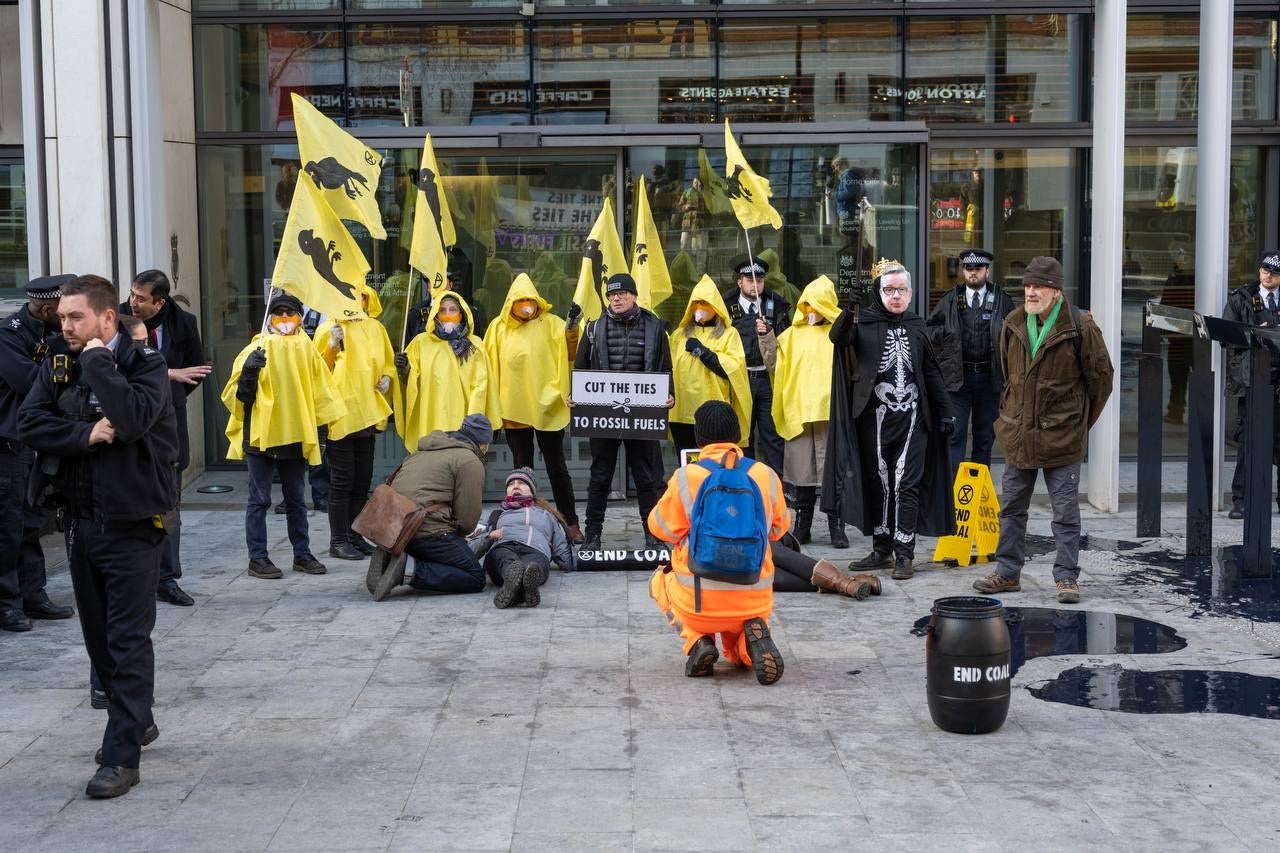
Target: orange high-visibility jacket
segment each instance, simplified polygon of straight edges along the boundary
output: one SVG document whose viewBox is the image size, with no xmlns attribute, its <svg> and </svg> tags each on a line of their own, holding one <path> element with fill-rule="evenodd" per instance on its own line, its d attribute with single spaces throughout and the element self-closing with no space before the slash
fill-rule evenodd
<svg viewBox="0 0 1280 853">
<path fill-rule="evenodd" d="M 668 483 L 667 489 L 650 514 L 648 524 L 651 533 L 672 545 L 671 571 L 662 576 L 671 605 L 678 610 L 710 616 L 745 619 L 769 613 L 772 605 L 772 582 L 774 570 L 771 553 L 767 548 L 759 581 L 751 586 L 701 579 L 701 608 L 695 608 L 693 575 L 688 567 L 688 536 L 690 529 L 690 517 L 698 490 L 711 472 L 698 465 L 691 464 L 677 470 Z M 777 541 L 789 530 L 790 521 L 779 477 L 767 466 L 757 461 L 747 473 L 759 488 L 765 503 L 765 513 L 769 520 L 768 540 Z M 728 452 L 742 455 L 741 449 L 733 443 L 714 443 L 701 448 L 701 458 L 721 461 Z"/>
</svg>

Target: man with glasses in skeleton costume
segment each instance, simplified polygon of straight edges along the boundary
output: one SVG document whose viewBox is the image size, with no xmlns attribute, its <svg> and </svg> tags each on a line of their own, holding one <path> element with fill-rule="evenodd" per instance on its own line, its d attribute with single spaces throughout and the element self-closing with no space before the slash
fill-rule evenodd
<svg viewBox="0 0 1280 853">
<path fill-rule="evenodd" d="M 835 513 L 873 539 L 873 551 L 850 565 L 850 570 L 893 567 L 892 578 L 902 580 L 912 577 L 916 534 L 935 535 L 951 534 L 954 523 L 950 490 L 948 437 L 954 430 L 949 397 L 922 318 L 909 310 L 912 294 L 910 274 L 900 262 L 882 259 L 871 268 L 877 300 L 872 305 L 851 307 L 836 320 L 829 335 L 836 349 L 833 369 L 830 437 L 835 445 L 828 449 L 823 486 L 823 512 Z"/>
</svg>

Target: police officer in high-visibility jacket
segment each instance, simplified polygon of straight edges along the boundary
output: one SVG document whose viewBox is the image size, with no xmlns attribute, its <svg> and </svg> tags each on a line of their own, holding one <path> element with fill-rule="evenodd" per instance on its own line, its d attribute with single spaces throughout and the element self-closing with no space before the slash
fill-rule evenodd
<svg viewBox="0 0 1280 853">
<path fill-rule="evenodd" d="M 724 656 L 729 662 L 752 668 L 760 684 L 773 684 L 783 675 L 783 660 L 769 633 L 768 620 L 772 610 L 773 561 L 766 547 L 758 582 L 747 586 L 700 578 L 696 597 L 694 576 L 689 567 L 688 546 L 692 510 L 698 491 L 712 472 L 693 464 L 678 470 L 668 483 L 666 491 L 648 517 L 650 531 L 673 546 L 670 565 L 658 568 L 650 580 L 650 594 L 682 637 L 687 658 L 685 672 L 688 677 L 710 676 L 719 655 L 714 635 L 720 634 Z M 702 458 L 722 461 L 731 454 L 742 457 L 740 424 L 733 408 L 724 401 L 707 401 L 695 412 L 695 434 Z M 789 516 L 778 476 L 767 466 L 757 462 L 747 472 L 763 496 L 768 540 L 778 541 L 789 529 Z"/>
</svg>

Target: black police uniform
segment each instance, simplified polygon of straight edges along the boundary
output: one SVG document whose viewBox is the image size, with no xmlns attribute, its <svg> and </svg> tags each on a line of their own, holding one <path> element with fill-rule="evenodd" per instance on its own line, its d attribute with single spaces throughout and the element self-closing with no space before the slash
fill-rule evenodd
<svg viewBox="0 0 1280 853">
<path fill-rule="evenodd" d="M 1245 495 L 1245 467 L 1248 454 L 1244 446 L 1247 415 L 1246 406 L 1250 372 L 1248 349 L 1228 347 L 1228 366 L 1226 378 L 1227 393 L 1238 398 L 1237 418 L 1232 438 L 1240 443 L 1231 484 L 1233 506 L 1232 515 L 1240 517 Z M 1252 326 L 1280 326 L 1280 287 L 1275 291 L 1276 309 L 1271 309 L 1269 295 L 1258 280 L 1250 284 L 1232 291 L 1227 300 L 1223 315 L 1226 319 Z M 1273 463 L 1280 466 L 1280 398 L 1277 398 L 1274 412 L 1276 428 L 1273 446 Z M 1280 389 L 1280 366 L 1273 363 L 1272 384 Z M 1276 497 L 1280 502 L 1280 470 L 1277 470 Z"/>
<path fill-rule="evenodd" d="M 51 354 L 65 352 L 66 347 L 60 334 L 49 334 L 43 322 L 32 316 L 25 305 L 0 324 L 0 611 L 20 610 L 43 599 L 46 582 L 45 562 L 39 539 L 45 512 L 28 499 L 28 486 L 35 453 L 20 440 L 17 411 L 30 390 L 40 368 Z"/>
<path fill-rule="evenodd" d="M 574 369 L 671 373 L 672 363 L 664 322 L 651 312 L 637 306 L 637 314 L 627 322 L 619 321 L 606 309 L 600 317 L 588 323 L 575 357 Z M 619 447 L 626 445 L 626 461 L 636 488 L 641 518 L 647 533 L 647 518 L 665 489 L 664 469 L 658 440 L 591 437 L 589 441 L 592 456 L 585 519 L 585 536 L 588 544 L 595 545 L 602 531 L 609 488 L 616 466 Z"/>
<path fill-rule="evenodd" d="M 997 347 L 1005 317 L 1014 309 L 1013 302 L 1001 288 L 989 280 L 976 308 L 972 301 L 976 293 L 961 283 L 943 295 L 927 321 L 930 340 L 939 363 L 957 423 L 955 431 L 950 438 L 950 455 L 953 473 L 964 460 L 969 438 L 969 424 L 972 415 L 973 445 L 968 459 L 989 466 L 994 439 L 994 423 L 998 415 L 999 397 L 1005 383 Z"/>
<path fill-rule="evenodd" d="M 22 440 L 58 462 L 53 476 L 54 492 L 64 507 L 68 558 L 87 650 L 109 699 L 107 725 L 102 742 L 102 764 L 137 769 L 144 732 L 153 722 L 154 656 L 151 639 L 156 613 L 155 592 L 164 533 L 159 518 L 176 504 L 177 431 L 165 361 L 161 354 L 118 333 L 109 346 L 45 360 L 17 418 Z M 96 421 L 107 417 L 116 432 L 113 442 L 89 446 L 89 436 Z"/>
<path fill-rule="evenodd" d="M 781 478 L 783 470 L 784 442 L 777 432 L 772 413 L 772 381 L 764 360 L 756 327 L 757 315 L 750 309 L 744 310 L 740 302 L 740 289 L 735 287 L 721 293 L 731 320 L 743 343 L 752 398 L 749 445 L 746 450 L 749 455 L 767 465 Z M 775 336 L 781 334 L 791 323 L 793 308 L 781 295 L 762 287 L 759 298 L 759 312 Z"/>
</svg>

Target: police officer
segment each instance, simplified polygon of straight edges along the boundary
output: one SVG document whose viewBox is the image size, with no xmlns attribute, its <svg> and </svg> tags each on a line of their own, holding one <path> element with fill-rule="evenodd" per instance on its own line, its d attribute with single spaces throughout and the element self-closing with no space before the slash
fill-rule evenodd
<svg viewBox="0 0 1280 853">
<path fill-rule="evenodd" d="M 792 318 L 792 307 L 783 297 L 764 286 L 764 280 L 769 268 L 766 262 L 756 259 L 742 262 L 735 269 L 737 286 L 722 293 L 732 324 L 742 339 L 752 395 L 751 434 L 747 453 L 770 467 L 781 478 L 783 471 L 784 442 L 778 434 L 772 416 L 772 382 L 770 374 L 776 359 L 776 336 L 789 326 Z"/>
<path fill-rule="evenodd" d="M 73 274 L 33 279 L 26 287 L 28 303 L 5 320 L 0 328 L 0 629 L 17 632 L 32 630 L 32 619 L 66 619 L 75 614 L 71 608 L 51 603 L 45 590 L 45 564 L 39 538 L 44 512 L 27 500 L 28 483 L 35 454 L 19 440 L 18 410 L 42 363 L 47 360 L 51 352 L 66 351 L 60 336 L 56 311 L 62 285 L 72 281 Z"/>
<path fill-rule="evenodd" d="M 190 458 L 186 399 L 213 370 L 206 362 L 195 315 L 181 308 L 170 296 L 170 281 L 165 273 L 155 268 L 138 273 L 132 282 L 128 300 L 120 305 L 120 314 L 136 316 L 145 323 L 147 344 L 163 354 L 167 364 L 178 431 L 179 453 L 176 473 L 180 481 L 182 473 L 188 466 Z M 177 606 L 193 606 L 194 600 L 177 584 L 182 575 L 180 553 L 180 518 L 176 509 L 172 515 L 161 560 L 161 572 L 156 594 L 158 599 Z"/>
<path fill-rule="evenodd" d="M 161 516 L 176 504 L 177 435 L 166 362 L 160 353 L 131 340 L 117 328 L 118 291 L 106 278 L 82 275 L 63 286 L 58 315 L 70 353 L 47 358 L 18 414 L 20 438 L 58 463 L 53 478 L 55 492 L 65 509 L 67 554 L 87 651 L 108 698 L 108 719 L 96 772 L 85 792 L 96 799 L 123 795 L 139 781 L 140 747 L 159 736 L 153 720 L 154 658 L 151 637 L 156 615 L 156 588 L 164 531 Z"/>
<path fill-rule="evenodd" d="M 672 373 L 672 360 L 664 322 L 637 302 L 637 284 L 628 273 L 616 273 L 606 281 L 605 289 L 608 305 L 600 316 L 586 325 L 583 338 L 576 351 L 574 368 L 582 370 Z M 645 527 L 647 544 L 654 548 L 660 543 L 648 530 L 648 516 L 665 489 L 664 469 L 658 440 L 630 438 L 591 438 L 589 442 L 592 456 L 585 520 L 585 538 L 581 547 L 587 551 L 599 550 L 607 499 L 620 447 L 625 444 L 627 464 L 636 488 L 641 518 Z M 667 408 L 674 406 L 674 397 L 668 396 Z"/>
<path fill-rule="evenodd" d="M 962 280 L 942 296 L 927 321 L 930 340 L 939 363 L 957 424 L 950 438 L 950 455 L 953 476 L 964 458 L 969 441 L 969 423 L 972 418 L 973 442 L 969 460 L 989 466 L 994 438 L 994 424 L 1004 380 L 997 349 L 1004 318 L 1015 308 L 1013 302 L 1003 290 L 989 279 L 993 254 L 985 249 L 969 249 L 960 253 L 958 260 L 962 271 Z"/>
<path fill-rule="evenodd" d="M 1223 314 L 1224 318 L 1243 324 L 1257 326 L 1280 326 L 1280 250 L 1271 249 L 1264 252 L 1259 263 L 1259 280 L 1232 291 L 1228 297 Z M 1237 396 L 1238 404 L 1234 437 L 1240 444 L 1231 485 L 1233 504 L 1228 516 L 1233 519 L 1243 519 L 1244 513 L 1246 452 L 1243 441 L 1246 430 L 1246 402 L 1250 379 L 1249 349 L 1228 347 L 1227 394 Z M 1280 401 L 1276 401 L 1276 440 L 1273 446 L 1273 460 L 1280 461 Z M 1273 383 L 1280 387 L 1280 369 L 1273 365 Z M 1280 471 L 1277 475 L 1277 499 L 1280 500 Z"/>
</svg>

